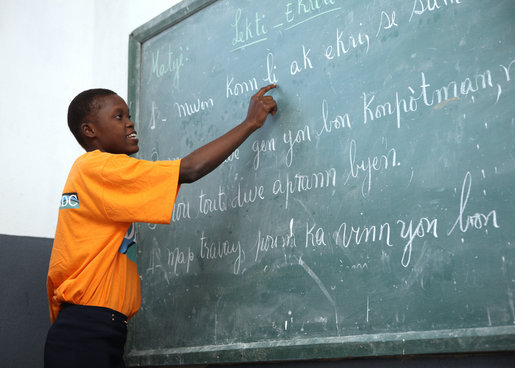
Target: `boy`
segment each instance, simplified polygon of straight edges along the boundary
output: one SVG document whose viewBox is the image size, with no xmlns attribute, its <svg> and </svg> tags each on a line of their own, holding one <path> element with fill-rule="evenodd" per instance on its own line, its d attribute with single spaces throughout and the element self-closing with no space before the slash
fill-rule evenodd
<svg viewBox="0 0 515 368">
<path fill-rule="evenodd" d="M 99 89 L 84 91 L 73 99 L 68 110 L 68 126 L 86 152 L 76 160 L 69 174 L 62 196 L 57 226 L 47 280 L 47 287 L 52 325 L 49 331 L 45 347 L 45 367 L 124 367 L 123 354 L 128 321 L 140 307 L 140 283 L 135 264 L 126 257 L 127 248 L 135 242 L 132 222 L 170 223 L 174 200 L 181 184 L 194 182 L 215 169 L 253 132 L 264 124 L 268 114 L 276 114 L 277 108 L 275 100 L 264 94 L 276 86 L 270 85 L 262 88 L 251 98 L 246 119 L 224 135 L 189 154 L 181 160 L 150 162 L 127 156 L 138 152 L 138 138 L 126 102 L 111 90 Z"/>
</svg>

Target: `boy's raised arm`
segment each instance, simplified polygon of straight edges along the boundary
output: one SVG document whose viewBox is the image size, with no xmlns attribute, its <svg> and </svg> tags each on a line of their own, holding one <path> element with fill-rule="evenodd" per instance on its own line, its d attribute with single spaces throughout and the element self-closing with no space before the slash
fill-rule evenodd
<svg viewBox="0 0 515 368">
<path fill-rule="evenodd" d="M 256 130 L 260 128 L 264 123 L 269 113 L 273 115 L 277 112 L 277 105 L 272 96 L 264 95 L 270 90 L 276 87 L 275 83 L 262 88 L 251 98 L 247 115 L 243 122 L 222 136 L 199 148 L 182 159 L 180 168 L 179 179 L 179 183 L 191 183 L 201 178 L 216 168 L 238 147 Z"/>
</svg>

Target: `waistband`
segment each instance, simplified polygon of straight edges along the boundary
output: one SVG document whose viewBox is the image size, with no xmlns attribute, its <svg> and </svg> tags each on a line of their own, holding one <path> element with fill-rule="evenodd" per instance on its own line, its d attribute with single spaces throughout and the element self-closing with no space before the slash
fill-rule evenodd
<svg viewBox="0 0 515 368">
<path fill-rule="evenodd" d="M 128 325 L 128 320 L 127 316 L 119 312 L 109 308 L 96 306 L 92 306 L 82 305 L 67 303 L 61 303 L 61 311 L 68 310 L 90 312 L 92 312 L 105 318 L 111 319 L 113 321 L 120 321 Z"/>
</svg>

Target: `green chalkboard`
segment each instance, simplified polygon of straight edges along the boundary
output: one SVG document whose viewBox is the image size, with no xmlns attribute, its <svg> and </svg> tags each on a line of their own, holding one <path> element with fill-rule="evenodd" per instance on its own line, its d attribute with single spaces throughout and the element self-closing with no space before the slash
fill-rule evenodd
<svg viewBox="0 0 515 368">
<path fill-rule="evenodd" d="M 515 1 L 446 0 L 328 0 L 198 1 L 184 1 L 136 30 L 130 37 L 130 108 L 137 121 L 142 159 L 164 160 L 182 157 L 243 121 L 250 97 L 262 86 L 272 82 L 279 85 L 273 92 L 280 111 L 210 175 L 180 189 L 170 226 L 140 224 L 138 232 L 138 265 L 142 280 L 142 307 L 133 324 L 127 359 L 133 365 L 167 365 L 330 358 L 515 349 Z"/>
</svg>

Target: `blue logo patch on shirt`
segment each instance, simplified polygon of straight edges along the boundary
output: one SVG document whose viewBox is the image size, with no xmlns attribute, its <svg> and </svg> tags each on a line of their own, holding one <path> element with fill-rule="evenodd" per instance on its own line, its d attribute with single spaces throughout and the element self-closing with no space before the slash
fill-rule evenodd
<svg viewBox="0 0 515 368">
<path fill-rule="evenodd" d="M 119 252 L 123 254 L 127 254 L 128 249 L 133 245 L 135 244 L 136 238 L 135 228 L 134 224 L 131 224 L 125 236 L 119 249 Z"/>
<path fill-rule="evenodd" d="M 79 208 L 79 198 L 77 193 L 63 193 L 61 198 L 60 205 L 59 209 L 75 209 Z"/>
</svg>

